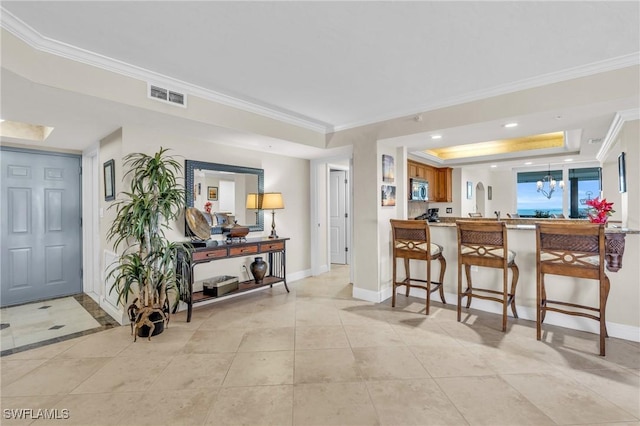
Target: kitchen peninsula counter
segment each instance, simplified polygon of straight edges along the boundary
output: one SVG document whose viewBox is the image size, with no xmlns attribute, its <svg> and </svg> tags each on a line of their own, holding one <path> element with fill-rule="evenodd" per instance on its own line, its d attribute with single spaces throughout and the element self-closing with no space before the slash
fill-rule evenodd
<svg viewBox="0 0 640 426">
<path fill-rule="evenodd" d="M 548 223 L 563 223 L 586 222 L 586 220 L 580 219 L 555 219 L 533 218 L 518 218 L 516 219 L 504 218 L 499 219 L 506 223 L 507 228 L 510 229 L 535 230 L 535 225 L 537 222 Z M 429 222 L 430 227 L 455 227 L 455 222 L 458 220 L 497 220 L 494 218 L 486 217 L 488 218 L 441 217 L 439 222 Z M 609 224 L 605 229 L 605 233 L 638 234 L 640 234 L 640 230 L 634 229 L 624 228 Z"/>
<path fill-rule="evenodd" d="M 640 275 L 640 230 L 614 227 L 604 229 L 607 240 L 607 273 L 611 282 L 611 289 L 607 305 L 607 320 L 609 334 L 614 337 L 637 341 L 640 328 L 640 287 L 637 282 Z M 516 262 L 520 270 L 520 274 L 516 297 L 516 303 L 523 319 L 535 320 L 536 282 L 536 241 L 535 226 L 536 222 L 574 222 L 579 220 L 573 219 L 548 219 L 528 218 L 510 219 L 501 219 L 507 224 L 508 234 L 508 247 L 516 253 Z M 457 291 L 457 234 L 455 226 L 455 220 L 497 220 L 493 218 L 463 218 L 441 217 L 439 222 L 429 222 L 432 241 L 442 246 L 447 263 L 444 284 L 447 299 L 455 303 Z M 584 304 L 596 303 L 599 298 L 597 284 L 591 280 L 554 276 L 547 291 L 553 293 L 558 300 L 573 299 Z M 597 322 L 578 317 L 554 316 L 550 312 L 548 322 L 566 327 L 597 332 Z M 502 281 L 501 272 L 480 267 L 474 274 L 474 281 L 479 284 L 493 283 L 497 286 Z M 497 313 L 499 305 L 475 299 L 471 307 Z M 416 267 L 412 266 L 412 275 L 421 278 L 424 273 L 424 266 L 416 262 Z M 576 288 L 580 288 L 580 292 L 576 297 Z"/>
</svg>

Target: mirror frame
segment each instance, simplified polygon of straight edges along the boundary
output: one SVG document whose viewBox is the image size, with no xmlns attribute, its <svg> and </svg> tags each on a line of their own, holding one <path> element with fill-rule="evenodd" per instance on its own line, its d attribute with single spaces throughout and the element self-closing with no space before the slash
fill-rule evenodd
<svg viewBox="0 0 640 426">
<path fill-rule="evenodd" d="M 264 194 L 264 170 L 254 168 L 206 162 L 191 160 L 185 160 L 185 185 L 186 207 L 194 207 L 194 176 L 195 170 L 206 170 L 258 175 L 258 194 Z M 264 231 L 264 219 L 263 210 L 258 209 L 258 223 L 255 225 L 248 226 L 250 232 Z M 211 227 L 211 234 L 222 234 L 222 226 Z M 185 234 L 189 235 L 188 227 L 185 223 Z"/>
</svg>

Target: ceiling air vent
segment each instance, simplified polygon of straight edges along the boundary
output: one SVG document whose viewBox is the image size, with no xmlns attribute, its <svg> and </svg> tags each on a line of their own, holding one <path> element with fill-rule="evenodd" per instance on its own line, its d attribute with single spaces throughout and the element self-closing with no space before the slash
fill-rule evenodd
<svg viewBox="0 0 640 426">
<path fill-rule="evenodd" d="M 157 86 L 156 85 L 148 84 L 148 97 L 157 100 L 181 106 L 186 108 L 186 94 L 181 93 Z"/>
</svg>

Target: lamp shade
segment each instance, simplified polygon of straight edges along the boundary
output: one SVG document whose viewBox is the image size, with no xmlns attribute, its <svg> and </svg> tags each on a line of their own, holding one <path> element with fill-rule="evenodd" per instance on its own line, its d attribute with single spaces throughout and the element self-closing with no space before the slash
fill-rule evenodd
<svg viewBox="0 0 640 426">
<path fill-rule="evenodd" d="M 249 193 L 247 194 L 246 205 L 246 209 L 259 209 L 259 202 L 258 204 L 259 198 L 259 194 L 255 193 Z"/>
<path fill-rule="evenodd" d="M 284 209 L 284 203 L 282 195 L 280 192 L 274 192 L 272 193 L 264 193 L 262 199 L 262 203 L 261 208 L 267 210 Z"/>
</svg>

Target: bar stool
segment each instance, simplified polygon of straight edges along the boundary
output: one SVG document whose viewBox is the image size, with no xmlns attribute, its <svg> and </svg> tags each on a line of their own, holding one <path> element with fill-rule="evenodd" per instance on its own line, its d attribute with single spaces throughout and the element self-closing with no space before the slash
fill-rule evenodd
<svg viewBox="0 0 640 426">
<path fill-rule="evenodd" d="M 508 250 L 507 239 L 507 233 L 505 223 L 500 221 L 474 220 L 456 220 L 458 239 L 458 296 L 457 321 L 461 321 L 461 306 L 463 297 L 467 297 L 466 309 L 470 308 L 472 297 L 499 302 L 503 305 L 503 312 L 502 331 L 506 331 L 507 317 L 507 306 L 510 305 L 514 317 L 518 318 L 515 301 L 516 288 L 519 275 L 519 269 L 515 262 L 515 252 Z M 471 266 L 498 268 L 503 270 L 503 287 L 502 291 L 472 286 Z M 462 292 L 462 272 L 463 264 L 467 280 L 467 289 Z M 512 280 L 510 293 L 508 289 L 508 269 L 512 270 Z M 500 295 L 500 298 L 492 295 Z"/>
<path fill-rule="evenodd" d="M 605 315 L 606 304 L 610 288 L 610 282 L 604 270 L 605 266 L 605 245 L 604 224 L 593 224 L 589 223 L 577 224 L 545 224 L 537 223 L 536 228 L 537 301 L 536 318 L 537 340 L 541 340 L 541 326 L 547 311 L 553 311 L 569 315 L 585 317 L 599 321 L 600 327 L 600 355 L 605 357 L 605 337 L 608 337 L 606 328 Z M 596 307 L 561 301 L 547 299 L 545 280 L 545 274 L 575 277 L 597 280 L 599 284 L 599 305 Z M 597 315 L 565 308 L 575 308 L 595 312 Z M 584 288 L 582 281 L 579 288 Z"/>
<path fill-rule="evenodd" d="M 396 288 L 405 285 L 407 298 L 411 288 L 420 288 L 426 290 L 426 314 L 429 315 L 431 293 L 438 290 L 443 304 L 446 304 L 443 286 L 443 282 L 446 269 L 446 261 L 442 253 L 443 247 L 431 242 L 429 226 L 427 221 L 391 219 L 393 250 L 393 284 L 392 307 L 395 307 L 396 295 Z M 426 261 L 426 280 L 410 278 L 410 259 Z M 438 260 L 440 264 L 439 282 L 431 281 L 431 260 Z M 397 278 L 397 259 L 404 259 L 405 278 L 399 282 Z"/>
</svg>

